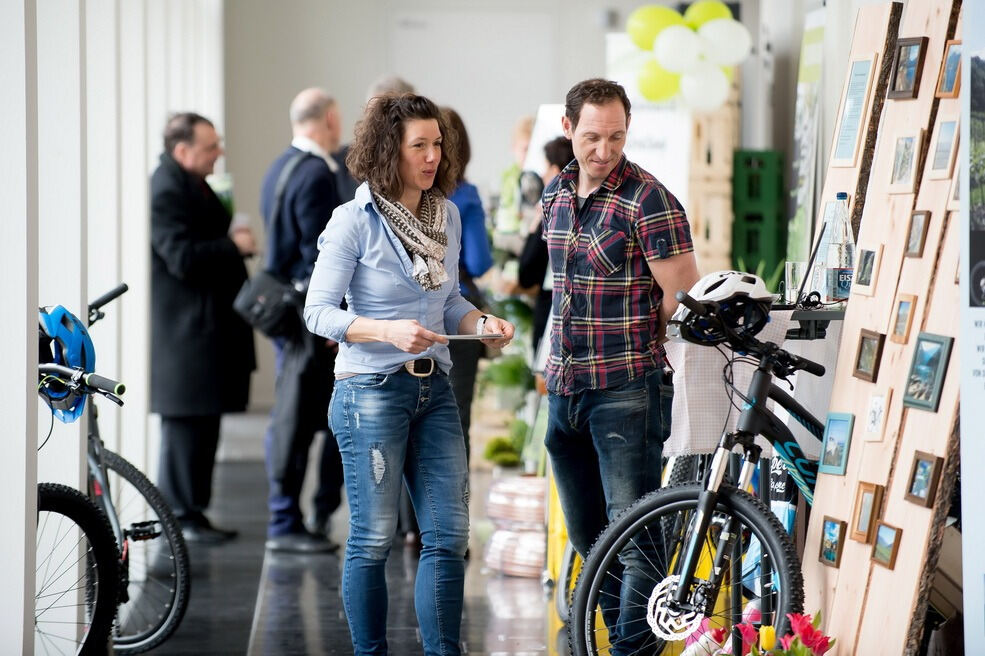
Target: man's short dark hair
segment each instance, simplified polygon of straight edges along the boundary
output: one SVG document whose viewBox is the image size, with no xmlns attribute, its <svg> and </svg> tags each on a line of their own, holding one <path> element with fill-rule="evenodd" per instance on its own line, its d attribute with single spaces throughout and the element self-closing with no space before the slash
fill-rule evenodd
<svg viewBox="0 0 985 656">
<path fill-rule="evenodd" d="M 168 120 L 163 135 L 165 153 L 172 155 L 177 144 L 184 143 L 193 144 L 195 138 L 194 129 L 197 124 L 204 123 L 214 127 L 212 122 L 199 114 L 191 112 L 174 113 Z"/>
<path fill-rule="evenodd" d="M 619 83 L 598 78 L 594 78 L 577 83 L 567 93 L 565 105 L 565 114 L 571 123 L 572 130 L 576 127 L 580 118 L 580 113 L 584 104 L 602 105 L 615 100 L 620 101 L 623 105 L 628 120 L 631 110 L 631 103 L 623 87 Z"/>
<path fill-rule="evenodd" d="M 563 170 L 575 157 L 571 141 L 567 138 L 563 136 L 559 136 L 545 143 L 544 150 L 545 158 L 549 164 Z"/>
</svg>

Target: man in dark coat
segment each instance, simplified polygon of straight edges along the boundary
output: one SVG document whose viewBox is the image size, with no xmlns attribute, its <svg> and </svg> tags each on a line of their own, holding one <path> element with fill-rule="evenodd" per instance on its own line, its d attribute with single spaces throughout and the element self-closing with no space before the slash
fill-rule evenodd
<svg viewBox="0 0 985 656">
<path fill-rule="evenodd" d="M 299 320 L 295 336 L 274 339 L 277 373 L 275 406 L 264 443 L 269 487 L 268 504 L 270 515 L 266 548 L 275 552 L 322 553 L 336 550 L 339 546 L 326 537 L 329 518 L 341 503 L 342 465 L 337 443 L 328 428 L 327 411 L 334 384 L 334 368 L 337 345 L 310 333 Z M 290 146 L 273 162 L 265 177 L 261 195 L 261 207 L 267 233 L 267 269 L 299 287 L 306 287 L 318 255 L 317 240 L 339 202 L 335 176 L 340 167 L 330 154 L 339 146 L 340 120 L 337 103 L 321 89 L 311 87 L 299 93 L 290 106 L 293 139 Z M 312 503 L 311 533 L 305 528 L 299 502 L 313 437 L 317 431 L 328 431 L 322 447 L 319 469 L 319 486 Z"/>
<path fill-rule="evenodd" d="M 253 331 L 234 311 L 231 304 L 247 275 L 243 259 L 257 251 L 253 235 L 246 227 L 229 232 L 232 217 L 205 181 L 223 152 L 213 124 L 198 114 L 182 113 L 170 118 L 164 131 L 164 152 L 151 180 L 151 411 L 161 415 L 162 425 L 158 486 L 181 523 L 186 540 L 216 543 L 235 537 L 236 532 L 214 528 L 204 513 L 210 502 L 212 477 L 222 413 L 244 411 L 248 401 L 250 376 L 255 366 Z"/>
</svg>

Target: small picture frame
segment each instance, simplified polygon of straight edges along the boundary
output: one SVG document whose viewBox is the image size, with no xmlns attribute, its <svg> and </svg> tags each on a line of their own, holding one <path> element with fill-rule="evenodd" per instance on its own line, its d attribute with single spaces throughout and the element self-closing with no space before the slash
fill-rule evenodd
<svg viewBox="0 0 985 656">
<path fill-rule="evenodd" d="M 861 329 L 858 343 L 853 375 L 857 378 L 871 382 L 876 382 L 884 343 L 885 335 L 866 329 Z"/>
<path fill-rule="evenodd" d="M 960 210 L 960 201 L 961 181 L 960 166 L 957 166 L 952 177 L 951 188 L 948 195 L 948 199 L 946 207 L 947 211 L 956 211 Z"/>
<path fill-rule="evenodd" d="M 860 481 L 858 484 L 851 524 L 850 539 L 867 544 L 872 543 L 885 489 L 884 486 Z"/>
<path fill-rule="evenodd" d="M 913 193 L 915 186 L 917 165 L 922 145 L 923 129 L 915 133 L 907 134 L 896 137 L 895 141 L 893 162 L 889 184 L 887 189 L 888 193 Z"/>
<path fill-rule="evenodd" d="M 922 257 L 927 235 L 931 214 L 929 211 L 913 211 L 911 214 L 907 234 L 907 239 L 904 256 L 908 258 L 917 258 Z"/>
<path fill-rule="evenodd" d="M 947 371 L 953 338 L 929 333 L 921 332 L 918 336 L 906 383 L 903 399 L 903 406 L 918 408 L 936 412 L 939 405 L 942 387 Z"/>
<path fill-rule="evenodd" d="M 958 150 L 959 120 L 955 114 L 946 116 L 938 116 L 931 139 L 931 143 L 926 166 L 928 179 L 946 179 L 951 178 Z"/>
<path fill-rule="evenodd" d="M 890 334 L 890 340 L 895 343 L 903 344 L 907 343 L 917 301 L 917 297 L 914 295 L 901 293 L 898 296 L 894 312 L 892 318 L 892 324 Z"/>
<path fill-rule="evenodd" d="M 903 38 L 897 40 L 888 93 L 888 98 L 895 99 L 913 99 L 917 97 L 922 76 L 922 71 L 928 43 L 928 37 L 917 37 L 913 38 Z"/>
<path fill-rule="evenodd" d="M 828 413 L 824 434 L 821 455 L 817 472 L 838 475 L 845 475 L 854 422 L 854 415 L 847 413 Z"/>
<path fill-rule="evenodd" d="M 921 451 L 916 451 L 914 457 L 904 496 L 906 500 L 924 507 L 932 507 L 936 496 L 942 470 L 943 458 Z"/>
<path fill-rule="evenodd" d="M 961 84 L 961 40 L 952 39 L 946 42 L 944 53 L 935 93 L 937 98 L 953 98 L 958 97 Z"/>
<path fill-rule="evenodd" d="M 874 53 L 850 61 L 848 74 L 836 121 L 836 135 L 829 165 L 836 167 L 855 167 L 859 150 L 860 139 L 867 114 L 871 90 L 877 69 L 878 54 Z"/>
<path fill-rule="evenodd" d="M 883 438 L 886 425 L 889 407 L 892 399 L 892 388 L 889 388 L 884 391 L 874 391 L 870 396 L 865 417 L 864 436 L 865 441 L 880 442 Z"/>
<path fill-rule="evenodd" d="M 824 516 L 823 520 L 820 546 L 819 553 L 819 561 L 824 564 L 831 567 L 839 568 L 844 545 L 847 523 L 829 516 Z"/>
<path fill-rule="evenodd" d="M 880 244 L 873 249 L 861 248 L 858 251 L 857 261 L 854 278 L 851 288 L 852 293 L 868 296 L 873 296 L 876 283 L 884 245 Z"/>
<path fill-rule="evenodd" d="M 891 526 L 880 520 L 876 524 L 874 532 L 873 548 L 870 556 L 871 561 L 881 565 L 891 570 L 894 569 L 900 543 L 902 533 L 902 529 Z"/>
</svg>

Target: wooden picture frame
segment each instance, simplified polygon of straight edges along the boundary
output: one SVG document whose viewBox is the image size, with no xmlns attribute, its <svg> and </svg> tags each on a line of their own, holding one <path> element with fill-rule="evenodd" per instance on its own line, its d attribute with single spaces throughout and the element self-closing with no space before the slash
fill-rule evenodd
<svg viewBox="0 0 985 656">
<path fill-rule="evenodd" d="M 918 94 L 929 37 L 899 38 L 896 45 L 887 97 L 891 99 L 915 99 Z"/>
<path fill-rule="evenodd" d="M 877 520 L 874 531 L 873 544 L 870 560 L 891 570 L 894 569 L 902 533 L 902 529 L 887 524 L 881 520 Z"/>
<path fill-rule="evenodd" d="M 952 177 L 951 188 L 949 191 L 946 207 L 947 211 L 956 211 L 960 210 L 960 201 L 961 181 L 960 166 L 956 166 Z"/>
<path fill-rule="evenodd" d="M 860 149 L 861 139 L 870 102 L 871 91 L 877 71 L 878 53 L 851 60 L 849 64 L 848 74 L 841 100 L 835 125 L 836 129 L 830 160 L 830 167 L 855 167 Z"/>
<path fill-rule="evenodd" d="M 925 409 L 935 413 L 938 408 L 943 384 L 947 371 L 953 338 L 925 332 L 921 332 L 918 336 L 904 390 L 903 402 L 904 406 Z"/>
<path fill-rule="evenodd" d="M 850 447 L 854 422 L 854 415 L 849 413 L 828 413 L 825 426 L 821 454 L 818 467 L 818 472 L 836 475 L 845 475 Z"/>
<path fill-rule="evenodd" d="M 857 252 L 857 262 L 851 288 L 852 293 L 868 296 L 872 296 L 876 286 L 883 249 L 883 245 L 879 244 L 873 249 L 859 248 Z"/>
<path fill-rule="evenodd" d="M 882 500 L 885 490 L 884 486 L 860 481 L 858 484 L 851 521 L 851 539 L 866 544 L 872 543 L 875 533 L 875 527 L 880 513 Z"/>
<path fill-rule="evenodd" d="M 910 294 L 904 294 L 902 293 L 898 295 L 891 321 L 890 332 L 889 334 L 891 342 L 903 344 L 907 343 L 917 302 L 917 296 Z"/>
<path fill-rule="evenodd" d="M 913 193 L 915 188 L 918 162 L 921 151 L 924 129 L 917 132 L 896 136 L 889 184 L 886 191 L 891 194 L 904 193 Z"/>
<path fill-rule="evenodd" d="M 904 495 L 904 499 L 921 506 L 929 508 L 933 506 L 938 488 L 942 470 L 943 458 L 926 452 L 916 451 L 913 460 Z"/>
<path fill-rule="evenodd" d="M 824 516 L 822 524 L 821 536 L 818 559 L 823 564 L 835 568 L 839 567 L 844 546 L 847 523 L 829 516 Z"/>
<path fill-rule="evenodd" d="M 910 220 L 908 224 L 906 245 L 904 252 L 904 256 L 908 258 L 917 258 L 922 257 L 932 213 L 923 209 L 911 212 Z"/>
<path fill-rule="evenodd" d="M 871 382 L 876 382 L 884 344 L 885 335 L 866 329 L 861 329 L 854 362 L 853 375 L 857 378 Z"/>
<path fill-rule="evenodd" d="M 874 442 L 883 440 L 889 410 L 892 399 L 893 389 L 888 387 L 885 391 L 874 391 L 870 395 L 865 417 L 865 421 L 863 434 L 865 441 L 870 441 Z"/>
<path fill-rule="evenodd" d="M 960 130 L 959 117 L 953 114 L 949 114 L 945 116 L 938 115 L 931 138 L 930 148 L 927 155 L 926 174 L 928 179 L 950 179 L 952 175 L 957 156 Z"/>
<path fill-rule="evenodd" d="M 961 83 L 961 46 L 962 42 L 959 38 L 946 41 L 944 53 L 936 87 L 935 94 L 936 98 L 956 98 L 959 94 Z"/>
</svg>

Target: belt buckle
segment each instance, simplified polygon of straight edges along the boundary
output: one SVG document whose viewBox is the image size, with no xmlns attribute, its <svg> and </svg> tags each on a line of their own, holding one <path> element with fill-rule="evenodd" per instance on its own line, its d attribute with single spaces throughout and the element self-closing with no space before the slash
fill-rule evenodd
<svg viewBox="0 0 985 656">
<path fill-rule="evenodd" d="M 435 361 L 431 358 L 421 358 L 405 362 L 404 366 L 408 373 L 416 377 L 422 378 L 430 376 L 434 372 L 435 366 Z M 426 370 L 421 369 L 420 365 L 427 365 Z"/>
</svg>

